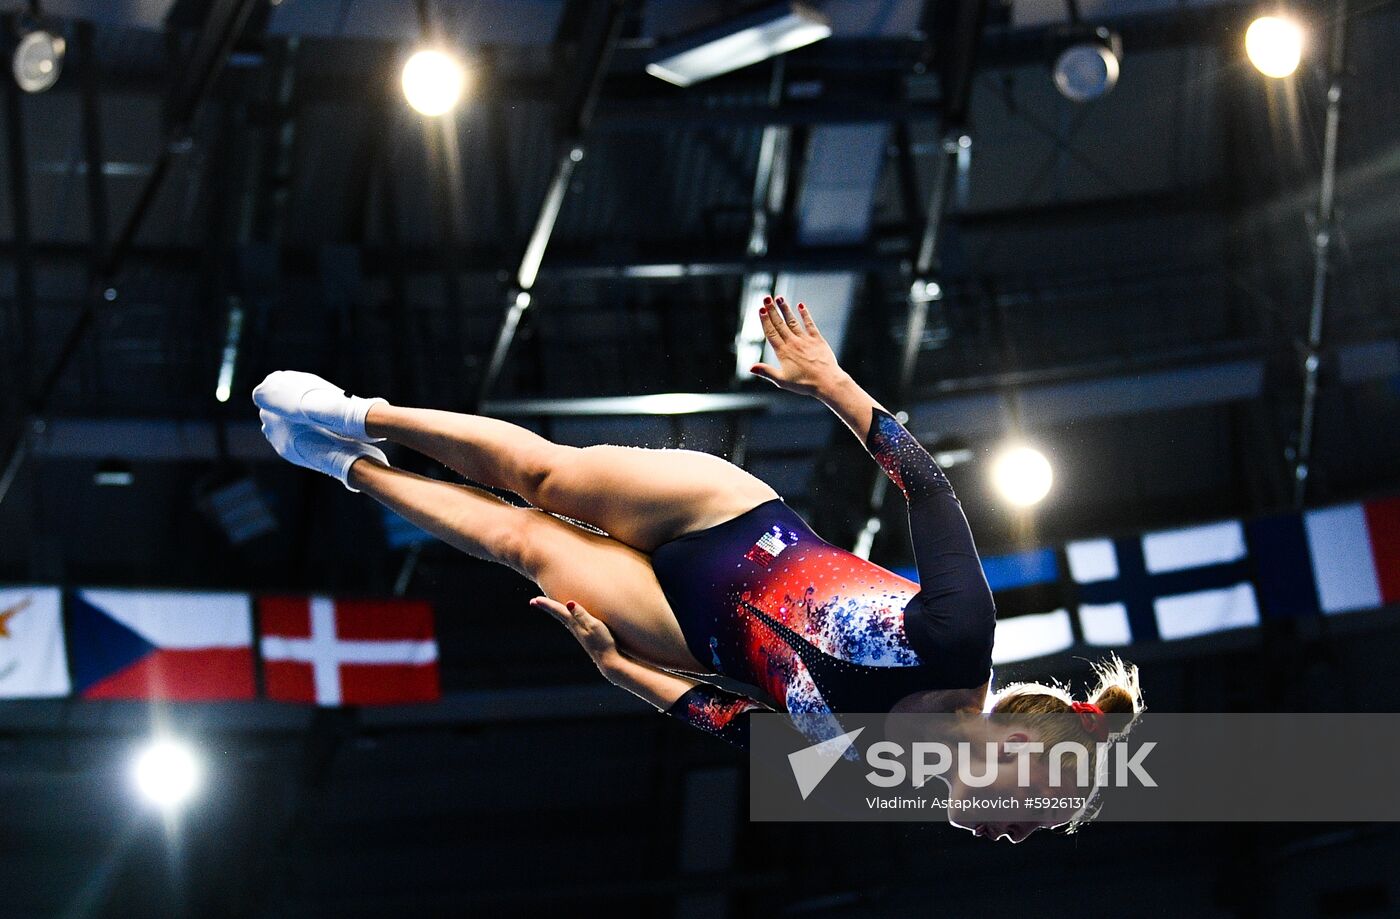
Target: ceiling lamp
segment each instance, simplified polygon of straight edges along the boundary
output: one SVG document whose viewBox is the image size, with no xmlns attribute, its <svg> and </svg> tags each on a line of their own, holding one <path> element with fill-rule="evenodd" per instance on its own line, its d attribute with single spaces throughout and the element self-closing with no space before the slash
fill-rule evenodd
<svg viewBox="0 0 1400 919">
<path fill-rule="evenodd" d="M 422 48 L 408 58 L 402 71 L 401 84 L 405 97 L 411 107 L 425 116 L 435 117 L 447 114 L 456 107 L 466 90 L 468 78 L 466 67 L 457 56 L 437 48 Z"/>
<path fill-rule="evenodd" d="M 1039 503 L 1048 495 L 1053 484 L 1053 470 L 1046 456 L 1035 448 L 1024 445 L 1006 447 L 994 460 L 991 471 L 992 484 L 1003 498 L 1017 507 L 1029 507 Z"/>
<path fill-rule="evenodd" d="M 61 73 L 66 49 L 66 42 L 62 37 L 43 29 L 33 29 L 22 36 L 15 49 L 12 62 L 13 73 L 17 84 L 24 92 L 39 93 L 48 90 L 57 82 Z"/>
<path fill-rule="evenodd" d="M 829 37 L 833 31 L 825 14 L 802 3 L 786 2 L 770 5 L 691 33 L 661 46 L 646 67 L 648 73 L 673 84 L 684 87 L 778 56 Z"/>
<path fill-rule="evenodd" d="M 1265 75 L 1274 78 L 1284 78 L 1294 73 L 1300 63 L 1305 35 L 1300 25 L 1290 18 L 1279 16 L 1261 16 L 1253 21 L 1246 31 L 1245 42 L 1247 55 L 1256 68 Z"/>
<path fill-rule="evenodd" d="M 1114 88 L 1119 77 L 1122 54 L 1121 37 L 1105 27 L 1076 29 L 1067 36 L 1068 42 L 1057 55 L 1053 69 L 1054 82 L 1061 94 L 1078 104 L 1102 98 Z"/>
</svg>

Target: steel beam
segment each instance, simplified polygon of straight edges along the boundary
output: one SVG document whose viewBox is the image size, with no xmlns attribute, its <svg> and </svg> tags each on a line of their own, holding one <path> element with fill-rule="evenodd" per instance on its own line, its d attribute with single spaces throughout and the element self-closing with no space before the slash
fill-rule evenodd
<svg viewBox="0 0 1400 919">
<path fill-rule="evenodd" d="M 32 244 L 27 145 L 25 141 L 21 92 L 15 80 L 4 75 L 0 80 L 4 85 L 7 145 L 14 257 L 14 290 L 11 309 L 5 325 L 10 347 L 3 356 L 9 368 L 8 378 L 10 398 L 5 401 L 7 421 L 13 428 L 11 448 L 0 471 L 0 502 L 11 489 L 30 452 L 33 424 L 24 417 L 33 407 L 33 363 L 36 305 L 34 258 Z M 4 19 L 7 32 L 14 34 L 16 24 L 12 16 Z"/>
<path fill-rule="evenodd" d="M 93 39 L 93 28 L 90 23 L 80 22 L 75 27 L 76 47 L 81 83 L 81 115 L 90 242 L 92 247 L 94 272 L 109 243 L 109 212 L 104 169 L 105 159 L 103 152 L 99 85 L 100 77 Z"/>
<path fill-rule="evenodd" d="M 791 127 L 768 126 L 763 129 L 751 200 L 750 234 L 746 254 L 749 259 L 764 258 L 769 254 L 773 225 L 780 220 L 787 197 L 787 178 L 793 142 Z M 745 274 L 741 285 L 738 328 L 734 343 L 736 380 L 750 380 L 749 366 L 762 358 L 766 343 L 757 311 L 764 297 L 774 295 L 776 272 L 755 270 Z M 774 108 L 781 103 L 785 86 L 783 57 L 773 61 L 768 103 Z"/>
<path fill-rule="evenodd" d="M 1094 20 L 1119 32 L 1134 53 L 1215 43 L 1219 35 L 1241 32 L 1258 4 L 1230 0 L 1206 5 L 1176 6 Z M 873 70 L 905 72 L 925 56 L 926 41 L 902 36 L 877 37 L 835 36 L 794 54 L 793 61 L 803 79 L 829 74 L 841 84 L 861 79 Z M 400 51 L 402 36 L 385 39 L 340 36 L 334 39 L 357 50 L 348 68 L 307 79 L 303 97 L 309 102 L 365 102 L 367 77 Z M 977 64 L 980 70 L 1046 65 L 1047 43 L 1061 25 L 1057 24 L 1019 28 L 989 27 Z M 673 95 L 655 79 L 641 72 L 650 47 L 628 47 L 617 50 L 613 72 L 608 75 L 608 97 L 650 100 L 662 104 Z M 558 86 L 552 81 L 528 74 L 482 84 L 481 90 L 507 98 L 546 101 L 557 99 Z M 169 75 L 159 67 L 131 68 L 110 75 L 105 85 L 110 91 L 131 94 L 164 92 Z M 715 80 L 715 87 L 737 94 L 763 91 L 765 80 L 743 71 Z M 65 76 L 52 92 L 72 92 L 75 86 Z M 685 109 L 698 118 L 709 119 L 712 113 L 699 108 Z M 371 87 L 370 92 L 397 93 L 396 87 Z M 888 98 L 888 93 L 876 92 L 870 99 Z"/>
<path fill-rule="evenodd" d="M 508 240 L 516 236 L 518 223 L 517 196 L 519 184 L 512 163 L 512 140 L 509 114 L 512 104 L 496 94 L 486 104 L 486 128 L 495 195 L 493 204 L 497 217 L 496 230 L 500 239 Z M 499 49 L 486 55 L 481 65 L 484 80 L 491 80 L 501 67 Z"/>
<path fill-rule="evenodd" d="M 274 47 L 269 54 L 270 69 L 268 93 L 263 118 L 258 182 L 261 192 L 254 207 L 245 211 L 244 220 L 248 223 L 240 230 L 240 237 L 276 243 L 282 239 L 287 205 L 292 185 L 297 125 L 297 107 L 300 54 L 299 39 L 292 37 Z"/>
<path fill-rule="evenodd" d="M 1241 0 L 1223 0 L 1206 4 L 1163 4 L 1143 12 L 1144 4 L 1105 4 L 1093 17 L 1094 24 L 1108 27 L 1119 33 L 1132 54 L 1198 45 L 1213 45 L 1221 34 L 1242 34 L 1245 27 L 1258 10 L 1258 4 Z M 979 52 L 978 69 L 996 69 L 1047 64 L 1050 41 L 1062 30 L 1067 17 L 1052 4 L 1042 4 L 1042 8 L 1053 11 L 1054 21 L 1047 25 L 1020 27 L 992 27 L 987 29 L 985 41 Z M 1115 14 L 1115 7 L 1137 11 Z"/>
<path fill-rule="evenodd" d="M 391 338 L 393 383 L 396 392 L 404 392 L 407 399 L 419 395 L 419 361 L 416 357 L 413 337 L 414 319 L 409 303 L 407 274 L 401 244 L 401 228 L 397 174 L 394 167 L 392 146 L 386 146 L 379 160 L 373 164 L 378 190 L 378 218 L 380 231 L 386 241 L 385 251 L 388 257 L 384 263 L 389 293 L 389 307 L 394 319 L 389 323 Z M 377 119 L 387 132 L 396 128 L 395 108 L 381 102 L 377 108 Z"/>
<path fill-rule="evenodd" d="M 933 386 L 909 393 L 909 410 L 920 418 L 920 434 L 938 426 L 927 420 L 946 416 L 963 406 L 988 405 L 988 398 L 1019 389 L 1026 404 L 1039 408 L 1047 424 L 1060 424 L 1090 418 L 1137 413 L 1157 406 L 1180 407 L 1216 404 L 1256 397 L 1261 388 L 1265 366 L 1285 356 L 1256 341 L 1236 341 L 1110 360 L 945 379 Z M 114 456 L 138 462 L 187 462 L 214 459 L 221 448 L 219 426 L 213 422 L 128 418 L 57 418 L 37 427 L 29 442 L 37 458 L 57 460 L 96 460 Z M 752 419 L 783 405 L 808 404 L 800 397 L 775 391 L 736 393 L 678 393 L 623 397 L 502 400 L 484 403 L 483 409 L 495 417 L 651 417 L 692 413 L 729 414 Z M 1324 358 L 1346 369 L 1343 385 L 1355 385 L 1392 377 L 1400 363 L 1400 346 L 1391 338 L 1328 348 Z M 248 461 L 276 460 L 254 420 L 227 423 L 225 436 L 230 457 Z"/>
<path fill-rule="evenodd" d="M 942 297 L 942 289 L 934 277 L 937 265 L 937 250 L 958 155 L 972 140 L 962 131 L 968 115 L 972 83 L 987 12 L 987 0 L 954 3 L 943 0 L 932 0 L 926 16 L 945 92 L 940 119 L 941 144 L 924 211 L 924 223 L 915 256 L 905 272 L 907 311 L 904 339 L 891 402 L 897 406 L 904 404 L 912 393 L 913 377 L 932 302 Z M 880 517 L 891 485 L 883 472 L 877 472 L 870 490 L 865 523 L 857 537 L 854 552 L 868 559 L 880 526 Z M 901 421 L 909 416 L 898 408 Z"/>
<path fill-rule="evenodd" d="M 585 139 L 601 94 L 604 79 L 620 36 L 628 0 L 592 0 L 580 43 L 578 79 L 571 83 L 572 91 L 562 112 L 562 138 L 558 145 L 550 180 L 532 231 L 506 296 L 507 308 L 477 394 L 475 405 L 485 400 L 496 385 L 523 317 L 533 300 L 532 293 L 571 180 L 585 153 Z"/>
<path fill-rule="evenodd" d="M 94 291 L 101 280 L 102 262 L 109 244 L 109 212 L 103 150 L 99 67 L 93 40 L 93 26 L 89 23 L 78 23 L 75 27 L 76 48 L 81 86 L 80 99 L 81 127 L 84 156 L 90 259 L 88 270 L 88 288 Z"/>
<path fill-rule="evenodd" d="M 541 416 L 559 417 L 640 415 L 649 416 L 706 413 L 740 413 L 766 410 L 779 401 L 794 401 L 776 393 L 664 393 L 635 396 L 566 398 L 559 399 L 537 398 L 488 401 L 482 405 L 483 413 L 500 417 L 518 417 Z"/>
<path fill-rule="evenodd" d="M 1294 476 L 1294 507 L 1301 508 L 1306 500 L 1314 440 L 1322 342 L 1331 268 L 1332 243 L 1336 232 L 1335 196 L 1343 79 L 1345 74 L 1348 0 L 1336 0 L 1330 10 L 1331 38 L 1328 63 L 1327 109 L 1318 202 L 1313 229 L 1313 281 L 1307 331 L 1303 349 L 1303 395 L 1293 466 Z"/>
<path fill-rule="evenodd" d="M 540 276 L 554 280 L 677 281 L 699 278 L 739 277 L 754 270 L 780 272 L 865 271 L 896 269 L 910 248 L 905 239 L 881 239 L 870 245 L 848 246 L 818 246 L 772 252 L 765 258 L 749 259 L 742 257 L 743 239 L 736 239 L 730 252 L 711 254 L 713 240 L 701 245 L 677 246 L 631 258 L 594 257 L 591 250 L 563 252 L 540 267 Z M 364 248 L 363 259 L 367 273 L 379 275 L 398 271 L 411 274 L 441 271 L 445 255 L 465 278 L 492 279 L 500 277 L 500 249 L 474 248 L 445 253 L 439 248 L 402 248 L 387 244 Z M 195 246 L 140 247 L 129 252 L 126 263 L 191 272 L 198 271 L 201 253 Z M 27 250 L 35 261 L 85 263 L 88 257 L 87 247 L 64 243 L 30 243 Z M 290 274 L 312 276 L 317 272 L 319 249 L 283 246 L 278 259 Z M 11 241 L 0 241 L 0 259 L 18 259 L 21 250 Z"/>
<path fill-rule="evenodd" d="M 177 83 L 170 97 L 169 129 L 152 170 L 128 218 L 100 260 L 82 310 L 60 347 L 57 359 L 40 382 L 29 409 L 35 414 L 42 415 L 94 322 L 99 308 L 116 298 L 116 290 L 109 286 L 119 273 L 152 206 L 178 151 L 184 148 L 192 122 L 260 0 L 215 0 L 207 15 L 185 69 L 186 79 Z M 6 451 L 5 475 L 0 476 L 0 504 L 4 501 L 15 476 L 9 472 L 23 462 L 25 434 L 21 432 Z"/>
<path fill-rule="evenodd" d="M 296 36 L 270 43 L 266 51 L 266 80 L 261 95 L 239 104 L 248 111 L 244 126 L 250 127 L 248 147 L 255 151 L 242 187 L 235 236 L 239 267 L 227 304 L 223 350 L 215 394 L 219 401 L 231 403 L 235 383 L 251 371 L 256 373 L 269 334 L 281 271 L 287 209 L 294 180 L 298 106 L 297 88 L 300 71 L 300 44 Z M 368 192 L 359 187 L 361 207 Z"/>
<path fill-rule="evenodd" d="M 9 192 L 13 238 L 12 249 L 14 264 L 14 294 L 7 322 L 8 353 L 3 356 L 11 371 L 10 393 L 14 396 L 13 408 L 17 417 L 30 410 L 33 383 L 32 358 L 34 351 L 35 288 L 34 253 L 32 244 L 29 184 L 29 162 L 25 134 L 21 91 L 14 80 L 5 75 L 0 80 L 4 85 Z M 5 17 L 5 31 L 13 34 L 16 25 L 12 17 Z M 0 478 L 0 497 L 4 494 L 5 482 Z"/>
<path fill-rule="evenodd" d="M 868 124 L 925 120 L 938 117 L 940 108 L 934 103 L 906 101 L 833 99 L 799 103 L 789 102 L 779 106 L 742 106 L 726 107 L 679 105 L 647 105 L 610 108 L 599 115 L 596 130 L 603 132 L 661 131 L 702 126 L 750 127 L 759 128 L 780 126 Z"/>
</svg>

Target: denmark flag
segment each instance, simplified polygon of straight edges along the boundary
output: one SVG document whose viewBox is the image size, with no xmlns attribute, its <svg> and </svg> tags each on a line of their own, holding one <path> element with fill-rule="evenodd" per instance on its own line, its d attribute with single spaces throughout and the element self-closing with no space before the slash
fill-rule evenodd
<svg viewBox="0 0 1400 919">
<path fill-rule="evenodd" d="M 432 701 L 440 697 L 437 644 L 434 638 L 432 610 L 426 602 L 395 600 L 339 600 L 323 597 L 264 597 L 258 602 L 266 696 L 279 701 L 312 702 L 322 706 L 387 704 Z"/>
</svg>

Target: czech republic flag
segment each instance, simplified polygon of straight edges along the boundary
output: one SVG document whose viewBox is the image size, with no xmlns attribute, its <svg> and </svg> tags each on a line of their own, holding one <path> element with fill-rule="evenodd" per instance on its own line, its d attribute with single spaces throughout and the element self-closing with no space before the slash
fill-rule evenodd
<svg viewBox="0 0 1400 919">
<path fill-rule="evenodd" d="M 103 590 L 83 590 L 72 593 L 67 604 L 73 691 L 82 698 L 190 701 L 254 699 L 255 695 L 251 602 L 245 594 Z"/>
</svg>

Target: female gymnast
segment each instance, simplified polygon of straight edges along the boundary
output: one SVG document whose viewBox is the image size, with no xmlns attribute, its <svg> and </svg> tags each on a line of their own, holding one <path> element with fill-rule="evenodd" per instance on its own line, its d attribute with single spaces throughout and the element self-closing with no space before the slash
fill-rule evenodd
<svg viewBox="0 0 1400 919">
<path fill-rule="evenodd" d="M 530 601 L 563 623 L 608 679 L 674 717 L 743 746 L 752 712 L 780 710 L 810 722 L 841 712 L 985 712 L 1037 716 L 1082 710 L 1090 716 L 1079 739 L 1090 740 L 1092 713 L 1140 711 L 1136 669 L 1114 661 L 1099 668 L 1100 684 L 1088 702 L 1076 702 L 1059 686 L 1018 683 L 989 696 L 995 609 L 964 514 L 941 468 L 905 427 L 842 369 L 804 304 L 766 298 L 759 317 L 778 364 L 756 364 L 751 371 L 782 389 L 819 399 L 843 420 L 905 497 L 920 583 L 907 580 L 821 539 L 766 483 L 719 457 L 691 450 L 598 445 L 581 448 L 559 445 L 518 426 L 487 417 L 399 406 L 347 394 L 321 377 L 294 371 L 273 372 L 253 392 L 267 438 L 285 460 L 335 477 L 352 491 L 363 491 L 431 534 L 473 556 L 507 565 L 539 586 L 545 595 Z M 516 493 L 532 506 L 520 508 L 478 488 L 442 482 L 393 469 L 374 442 L 387 439 L 425 454 L 475 482 Z M 966 825 L 979 836 L 1020 841 L 1038 827 L 1071 823 L 1075 813 L 1052 813 L 1037 821 Z M 740 695 L 687 675 L 719 673 L 755 687 L 757 696 Z M 1029 726 L 1018 738 L 1047 732 Z M 565 517 L 592 525 L 603 534 L 576 525 Z"/>
</svg>

